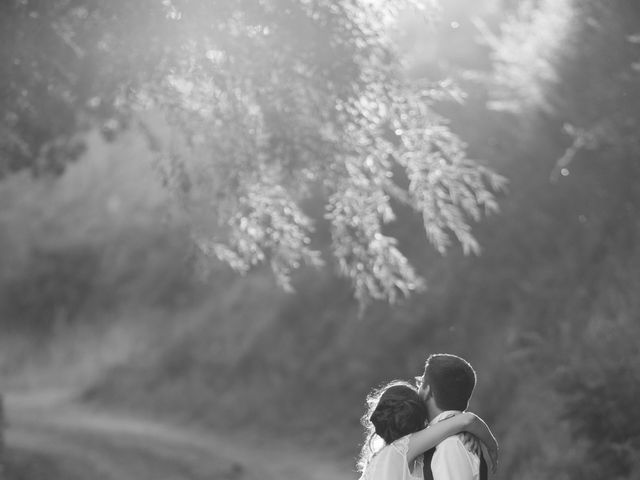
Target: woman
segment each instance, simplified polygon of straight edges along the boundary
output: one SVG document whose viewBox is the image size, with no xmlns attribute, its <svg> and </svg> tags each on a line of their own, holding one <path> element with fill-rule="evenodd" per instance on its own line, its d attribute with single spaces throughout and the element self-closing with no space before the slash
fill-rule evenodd
<svg viewBox="0 0 640 480">
<path fill-rule="evenodd" d="M 414 387 L 406 382 L 394 381 L 370 395 L 367 400 L 368 404 L 368 412 L 362 417 L 362 422 L 367 432 L 367 438 L 363 446 L 357 468 L 361 473 L 361 480 L 403 480 L 422 479 L 423 453 L 434 447 L 447 437 L 463 432 L 467 432 L 476 437 L 486 446 L 493 471 L 497 462 L 497 443 L 485 422 L 472 413 L 461 413 L 426 428 L 427 411 L 426 406 Z M 469 448 L 477 449 L 477 443 L 474 438 L 467 435 L 465 441 Z M 384 445 L 376 447 L 373 442 L 377 440 Z"/>
</svg>

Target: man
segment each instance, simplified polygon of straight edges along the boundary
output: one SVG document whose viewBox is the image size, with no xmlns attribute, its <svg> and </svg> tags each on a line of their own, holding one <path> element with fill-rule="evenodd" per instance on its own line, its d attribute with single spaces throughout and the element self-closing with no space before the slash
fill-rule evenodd
<svg viewBox="0 0 640 480">
<path fill-rule="evenodd" d="M 468 362 L 458 356 L 447 354 L 434 354 L 427 359 L 422 377 L 416 377 L 420 395 L 427 405 L 429 424 L 431 425 L 456 413 L 466 410 L 476 383 L 476 375 L 474 370 Z M 487 476 L 487 468 L 480 450 L 476 449 L 478 454 L 467 449 L 461 435 L 455 435 L 447 438 L 430 451 L 425 453 L 424 470 L 424 480 L 485 480 Z"/>
</svg>

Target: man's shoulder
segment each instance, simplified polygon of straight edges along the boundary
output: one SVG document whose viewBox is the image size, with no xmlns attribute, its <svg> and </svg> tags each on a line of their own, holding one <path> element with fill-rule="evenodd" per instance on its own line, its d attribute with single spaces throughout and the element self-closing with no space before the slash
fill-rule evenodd
<svg viewBox="0 0 640 480">
<path fill-rule="evenodd" d="M 479 459 L 472 453 L 467 450 L 463 443 L 461 435 L 454 435 L 445 439 L 437 445 L 431 464 L 431 469 L 433 473 L 433 478 L 437 480 L 451 479 L 466 480 L 471 480 L 476 478 L 479 471 Z"/>
<path fill-rule="evenodd" d="M 463 433 L 454 435 L 448 437 L 439 443 L 436 447 L 436 454 L 446 454 L 446 452 L 452 452 L 456 451 L 460 454 L 466 454 L 470 459 L 478 456 L 470 451 L 465 444 L 463 440 Z"/>
<path fill-rule="evenodd" d="M 439 443 L 435 448 L 438 449 L 456 448 L 460 446 L 464 448 L 464 444 L 462 440 L 462 434 L 456 434 L 446 438 Z"/>
</svg>

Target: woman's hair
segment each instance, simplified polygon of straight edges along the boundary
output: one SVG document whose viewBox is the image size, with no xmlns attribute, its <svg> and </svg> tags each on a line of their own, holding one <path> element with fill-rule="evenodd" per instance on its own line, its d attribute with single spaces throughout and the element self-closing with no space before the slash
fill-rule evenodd
<svg viewBox="0 0 640 480">
<path fill-rule="evenodd" d="M 357 465 L 358 471 L 362 472 L 375 452 L 371 444 L 375 437 L 380 437 L 387 445 L 408 434 L 423 429 L 427 418 L 427 411 L 426 406 L 418 394 L 416 388 L 407 382 L 395 380 L 371 392 L 367 398 L 367 411 L 360 420 L 365 429 L 365 439 Z"/>
</svg>

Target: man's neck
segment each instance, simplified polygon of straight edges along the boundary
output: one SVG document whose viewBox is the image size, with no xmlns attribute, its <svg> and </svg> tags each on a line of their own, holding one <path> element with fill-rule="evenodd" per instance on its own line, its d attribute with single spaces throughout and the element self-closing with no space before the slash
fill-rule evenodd
<svg viewBox="0 0 640 480">
<path fill-rule="evenodd" d="M 457 414 L 461 413 L 461 411 L 457 410 L 445 410 L 430 419 L 432 420 L 429 421 L 429 425 L 432 425 L 448 418 Z"/>
<path fill-rule="evenodd" d="M 429 402 L 427 405 L 428 416 L 428 420 L 431 422 L 434 419 L 441 413 L 445 410 L 440 409 L 434 402 Z"/>
</svg>

